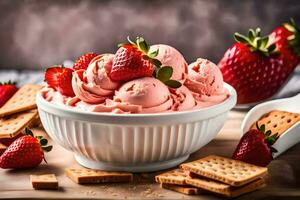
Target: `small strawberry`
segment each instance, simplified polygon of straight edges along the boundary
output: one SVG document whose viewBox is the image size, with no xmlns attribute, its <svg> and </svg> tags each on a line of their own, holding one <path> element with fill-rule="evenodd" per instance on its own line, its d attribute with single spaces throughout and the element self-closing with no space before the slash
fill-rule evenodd
<svg viewBox="0 0 300 200">
<path fill-rule="evenodd" d="M 41 163 L 44 158 L 44 154 L 43 151 L 47 152 L 51 151 L 52 147 L 53 146 L 46 146 L 48 142 L 46 139 L 41 136 L 34 137 L 32 133 L 29 129 L 26 129 L 26 133 L 27 135 L 21 137 L 15 140 L 4 152 L 0 157 L 0 168 L 7 169 L 15 169 L 32 168 L 37 166 Z"/>
<path fill-rule="evenodd" d="M 45 80 L 50 87 L 60 92 L 61 94 L 72 97 L 75 95 L 73 90 L 71 82 L 72 82 L 72 76 L 73 70 L 69 68 L 66 68 L 62 66 L 53 66 L 55 67 L 48 68 L 45 73 Z"/>
<path fill-rule="evenodd" d="M 274 95 L 281 87 L 300 62 L 299 50 L 300 46 L 299 28 L 294 24 L 288 24 L 280 27 L 274 30 L 270 36 L 264 37 L 260 37 L 260 29 L 253 30 L 249 30 L 248 37 L 235 32 L 235 38 L 237 42 L 225 52 L 224 56 L 218 64 L 223 74 L 224 81 L 232 85 L 236 89 L 238 96 L 237 104 L 241 104 L 254 103 L 268 98 Z"/>
<path fill-rule="evenodd" d="M 86 70 L 89 64 L 93 58 L 97 56 L 98 55 L 92 52 L 89 53 L 87 53 L 81 56 L 76 60 L 74 66 L 73 64 L 73 68 L 74 70 L 78 70 L 82 69 Z"/>
<path fill-rule="evenodd" d="M 0 108 L 11 98 L 18 89 L 15 84 L 15 83 L 10 81 L 6 83 L 0 83 Z"/>
<path fill-rule="evenodd" d="M 272 147 L 272 146 L 278 138 L 278 134 L 271 135 L 271 130 L 265 131 L 265 125 L 258 127 L 258 123 L 257 125 L 256 123 L 257 129 L 252 129 L 245 133 L 241 139 L 234 152 L 232 158 L 238 160 L 252 164 L 265 167 L 266 166 L 273 160 L 273 158 L 272 154 L 278 151 Z"/>
<path fill-rule="evenodd" d="M 150 47 L 142 37 L 137 37 L 135 42 L 131 41 L 128 36 L 129 43 L 120 44 L 114 58 L 112 67 L 109 75 L 112 80 L 119 81 L 126 81 L 142 77 L 148 77 L 153 76 L 157 78 L 163 82 L 167 85 L 171 87 L 180 87 L 182 84 L 174 80 L 169 80 L 172 75 L 173 71 L 172 67 L 168 66 L 162 66 L 161 62 L 155 58 L 158 54 L 158 50 L 153 52 L 149 52 Z"/>
</svg>

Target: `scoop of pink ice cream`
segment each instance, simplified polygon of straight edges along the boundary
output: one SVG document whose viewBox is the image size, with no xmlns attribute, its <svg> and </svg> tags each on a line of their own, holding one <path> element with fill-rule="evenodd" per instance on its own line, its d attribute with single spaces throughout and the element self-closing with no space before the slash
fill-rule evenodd
<svg viewBox="0 0 300 200">
<path fill-rule="evenodd" d="M 170 93 L 167 86 L 157 79 L 150 77 L 143 77 L 145 78 L 136 79 L 128 82 L 121 86 L 119 90 L 115 92 L 114 101 L 119 102 L 123 102 L 135 105 L 139 105 L 142 106 L 142 113 L 149 113 L 164 112 L 170 110 L 173 103 Z"/>
<path fill-rule="evenodd" d="M 107 74 L 107 71 L 110 70 L 114 56 L 111 54 L 105 54 L 98 56 L 92 60 L 88 67 L 86 71 L 79 70 L 74 72 L 72 80 L 72 86 L 75 94 L 78 98 L 87 103 L 95 104 L 104 102 L 108 98 L 112 97 L 116 89 L 120 86 L 120 82 L 116 82 L 111 80 Z"/>
<path fill-rule="evenodd" d="M 184 84 L 187 88 L 194 92 L 201 94 L 210 96 L 211 95 L 218 94 L 223 92 L 223 79 L 222 74 L 219 68 L 213 63 L 208 60 L 204 59 L 198 58 L 196 62 L 191 63 L 188 67 L 188 77 Z"/>
<path fill-rule="evenodd" d="M 99 55 L 92 60 L 88 67 L 86 71 L 87 82 L 92 84 L 101 86 L 101 88 L 108 90 L 113 90 L 117 89 L 120 85 L 120 82 L 115 81 L 111 80 L 107 73 L 111 70 L 112 64 L 113 64 L 114 54 L 101 54 L 103 55 Z"/>
<path fill-rule="evenodd" d="M 152 45 L 150 48 L 150 52 L 156 51 L 157 49 L 159 50 L 158 54 L 155 58 L 159 60 L 162 64 L 164 66 L 171 66 L 173 69 L 173 74 L 171 78 L 172 79 L 180 81 L 184 81 L 186 77 L 187 71 L 187 67 L 188 65 L 183 56 L 179 51 L 172 47 L 168 45 L 160 44 L 156 44 L 158 45 Z"/>
<path fill-rule="evenodd" d="M 183 85 L 180 88 L 176 89 L 170 88 L 170 93 L 171 91 L 172 98 L 174 101 L 172 108 L 173 111 L 183 111 L 192 109 L 196 106 L 196 102 L 192 94 L 189 90 L 188 88 Z"/>
</svg>

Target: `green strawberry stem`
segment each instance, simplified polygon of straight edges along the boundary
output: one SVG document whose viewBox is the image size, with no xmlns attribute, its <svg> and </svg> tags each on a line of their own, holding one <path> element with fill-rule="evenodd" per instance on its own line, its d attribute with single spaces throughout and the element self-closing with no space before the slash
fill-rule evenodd
<svg viewBox="0 0 300 200">
<path fill-rule="evenodd" d="M 292 48 L 296 56 L 300 56 L 300 29 L 292 18 L 291 18 L 289 23 L 284 23 L 283 25 L 286 29 L 292 33 L 293 34 L 288 37 L 290 47 Z"/>
<path fill-rule="evenodd" d="M 265 139 L 266 143 L 270 146 L 271 152 L 274 153 L 279 152 L 273 147 L 272 146 L 276 141 L 279 137 L 278 133 L 271 135 L 272 134 L 271 130 L 267 130 L 266 132 L 265 127 L 265 126 L 263 123 L 260 127 L 258 124 L 258 122 L 256 122 L 256 128 L 260 131 L 265 135 Z"/>
<path fill-rule="evenodd" d="M 10 80 L 7 82 L 0 82 L 0 86 L 3 85 L 16 85 L 16 82 L 14 82 Z"/>
<path fill-rule="evenodd" d="M 235 40 L 238 42 L 244 43 L 245 44 L 249 47 L 252 52 L 259 52 L 266 56 L 268 56 L 272 54 L 276 54 L 277 53 L 276 49 L 276 45 L 274 42 L 270 42 L 269 39 L 268 35 L 263 37 L 259 34 L 261 34 L 261 29 L 259 28 L 254 29 L 256 30 L 251 29 L 250 28 L 247 36 L 246 36 L 236 32 L 234 35 Z"/>
<path fill-rule="evenodd" d="M 48 142 L 49 141 L 42 136 L 34 136 L 33 132 L 28 128 L 25 128 L 25 135 L 28 135 L 36 138 L 39 142 L 39 144 L 40 144 L 43 151 L 44 152 L 50 152 L 52 150 L 53 146 L 51 145 L 47 146 Z M 45 160 L 45 156 L 43 156 L 44 161 L 47 163 L 46 158 Z"/>
<path fill-rule="evenodd" d="M 118 45 L 120 47 L 124 45 L 132 45 L 138 48 L 144 54 L 142 59 L 149 60 L 155 67 L 153 74 L 153 76 L 161 81 L 166 85 L 173 88 L 177 88 L 181 87 L 181 83 L 175 80 L 170 79 L 173 73 L 173 69 L 172 66 L 162 66 L 162 64 L 159 60 L 155 58 L 158 54 L 159 53 L 159 49 L 155 50 L 157 51 L 150 52 L 150 47 L 144 39 L 145 38 L 140 37 L 136 37 L 136 41 L 132 41 L 128 36 L 127 38 L 128 42 L 126 43 L 122 43 Z"/>
</svg>

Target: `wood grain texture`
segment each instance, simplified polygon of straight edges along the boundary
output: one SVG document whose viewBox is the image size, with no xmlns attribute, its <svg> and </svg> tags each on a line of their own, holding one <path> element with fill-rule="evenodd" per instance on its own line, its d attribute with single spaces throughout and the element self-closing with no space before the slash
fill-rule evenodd
<svg viewBox="0 0 300 200">
<path fill-rule="evenodd" d="M 71 152 L 65 150 L 54 143 L 53 151 L 45 155 L 49 165 L 44 163 L 36 169 L 24 170 L 4 170 L 0 169 L 0 198 L 21 198 L 19 199 L 29 198 L 44 199 L 42 198 L 61 199 L 140 199 L 190 199 L 213 200 L 222 198 L 208 194 L 189 196 L 161 188 L 159 184 L 155 182 L 155 176 L 163 172 L 134 174 L 134 179 L 132 183 L 107 184 L 89 185 L 78 185 L 64 175 L 64 169 L 68 167 L 80 167 L 75 161 Z M 261 190 L 257 191 L 236 198 L 240 200 L 265 199 L 293 199 L 300 199 L 300 191 L 298 186 L 300 185 L 300 165 L 298 164 L 300 152 L 300 143 L 290 149 L 275 160 L 269 166 L 269 174 L 267 180 L 267 186 Z M 188 161 L 191 161 L 213 154 L 230 157 L 234 150 L 238 142 L 239 128 L 237 125 L 231 126 L 230 123 L 238 124 L 242 122 L 237 120 L 242 119 L 243 113 L 237 112 L 233 112 L 230 116 L 227 122 L 218 137 L 210 143 L 195 153 L 191 155 Z M 57 177 L 61 189 L 57 191 L 33 191 L 29 178 L 29 174 L 42 174 L 44 173 L 54 173 Z M 34 130 L 34 132 L 42 132 L 39 130 Z M 229 132 L 233 134 L 228 136 Z M 234 140 L 227 138 L 236 138 Z M 230 132 L 226 127 L 230 128 Z"/>
</svg>

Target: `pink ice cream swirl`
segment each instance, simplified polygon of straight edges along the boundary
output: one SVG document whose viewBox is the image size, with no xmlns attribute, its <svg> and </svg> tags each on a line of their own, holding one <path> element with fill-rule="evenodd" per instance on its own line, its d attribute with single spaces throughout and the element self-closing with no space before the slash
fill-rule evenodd
<svg viewBox="0 0 300 200">
<path fill-rule="evenodd" d="M 167 86 L 157 79 L 150 77 L 145 77 L 130 81 L 121 86 L 121 87 L 115 94 L 114 98 L 114 102 L 124 103 L 132 106 L 134 105 L 140 108 L 139 112 L 144 113 L 152 113 L 167 112 L 171 110 L 173 104 L 173 100 Z"/>
<path fill-rule="evenodd" d="M 82 70 L 75 71 L 73 75 L 72 82 L 72 86 L 75 94 L 78 98 L 84 102 L 91 104 L 99 104 L 104 102 L 108 98 L 112 98 L 116 89 L 120 86 L 121 82 L 112 81 L 109 77 L 107 73 L 111 69 L 114 56 L 113 54 L 103 54 L 94 58 L 89 65 L 86 71 Z"/>
<path fill-rule="evenodd" d="M 199 58 L 195 62 L 191 63 L 188 67 L 188 77 L 184 84 L 189 90 L 193 92 L 193 95 L 197 102 L 197 107 L 202 108 L 200 107 L 205 107 L 214 105 L 223 102 L 229 95 L 227 90 L 223 86 L 223 77 L 221 72 L 219 68 L 213 63 L 208 60 Z"/>
<path fill-rule="evenodd" d="M 197 104 L 195 99 L 194 99 L 193 95 L 189 90 L 188 88 L 183 85 L 181 87 L 177 89 L 169 88 L 170 92 L 171 92 L 172 98 L 174 101 L 173 105 L 172 106 L 172 111 L 181 111 L 190 110 L 194 108 Z"/>
</svg>

